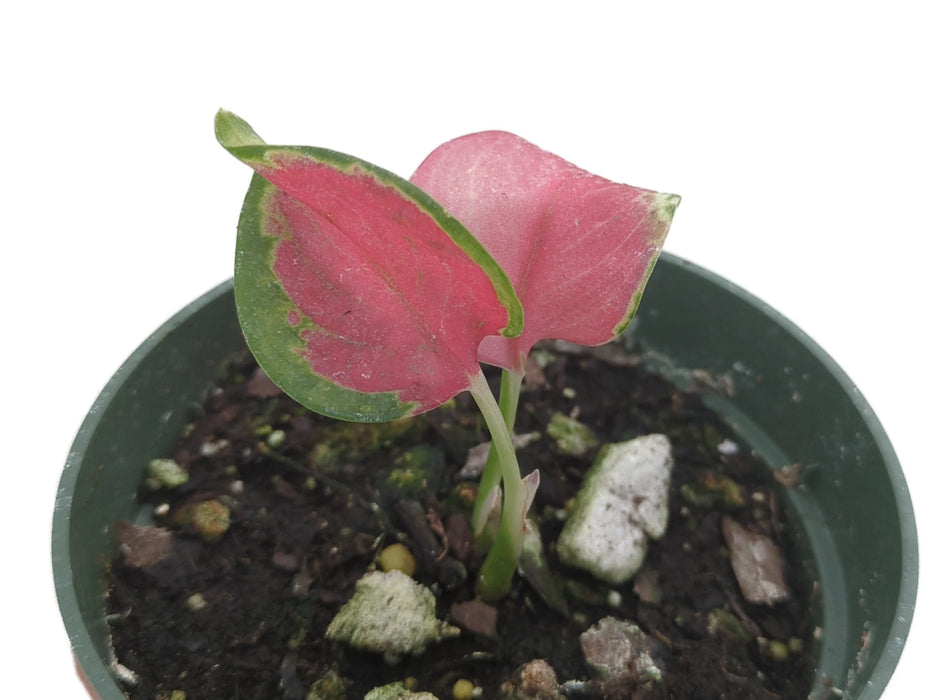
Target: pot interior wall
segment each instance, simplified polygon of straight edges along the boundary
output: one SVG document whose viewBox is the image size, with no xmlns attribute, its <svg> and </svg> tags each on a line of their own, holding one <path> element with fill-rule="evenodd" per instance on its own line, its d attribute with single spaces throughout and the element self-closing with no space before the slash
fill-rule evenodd
<svg viewBox="0 0 933 700">
<path fill-rule="evenodd" d="M 824 677 L 854 697 L 877 699 L 893 671 L 909 627 L 917 585 L 916 529 L 906 484 L 893 451 L 873 413 L 842 371 L 809 339 L 771 309 L 743 291 L 692 264 L 666 254 L 659 261 L 635 322 L 626 334 L 646 352 L 650 364 L 674 380 L 694 384 L 699 378 L 729 390 L 709 392 L 708 403 L 733 425 L 737 433 L 774 468 L 800 462 L 802 488 L 787 492 L 787 504 L 802 530 L 800 552 L 819 580 L 822 591 L 822 633 L 814 696 L 825 690 Z M 76 439 L 61 480 L 54 521 L 52 555 L 60 608 L 78 660 L 102 700 L 124 698 L 111 672 L 102 575 L 115 546 L 111 525 L 118 519 L 145 520 L 134 497 L 148 459 L 167 453 L 232 350 L 242 347 L 230 283 L 225 283 L 189 306 L 163 326 L 128 359 L 96 401 Z"/>
</svg>

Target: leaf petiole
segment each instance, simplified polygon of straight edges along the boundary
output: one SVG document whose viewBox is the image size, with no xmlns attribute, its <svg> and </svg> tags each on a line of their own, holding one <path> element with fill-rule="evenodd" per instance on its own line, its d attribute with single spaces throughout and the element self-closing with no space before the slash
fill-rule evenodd
<svg viewBox="0 0 933 700">
<path fill-rule="evenodd" d="M 493 442 L 478 486 L 476 502 L 477 506 L 474 510 L 472 523 L 474 533 L 480 534 L 485 528 L 492 500 L 501 480 L 501 472 L 499 452 L 495 442 Z M 513 432 L 521 386 L 524 376 L 524 371 L 513 372 L 503 369 L 502 374 L 498 406 L 510 436 Z"/>
<path fill-rule="evenodd" d="M 495 601 L 505 596 L 510 590 L 512 576 L 516 569 L 522 549 L 525 509 L 525 497 L 518 463 L 511 437 L 517 406 L 517 400 L 522 377 L 521 373 L 504 372 L 501 403 L 497 403 L 483 373 L 479 373 L 471 378 L 470 391 L 489 429 L 492 442 L 489 460 L 483 474 L 480 489 L 486 488 L 487 499 L 492 490 L 496 489 L 501 481 L 503 490 L 500 522 L 491 547 L 481 568 L 477 581 L 477 592 L 485 601 Z M 477 507 L 482 503 L 478 494 Z"/>
</svg>

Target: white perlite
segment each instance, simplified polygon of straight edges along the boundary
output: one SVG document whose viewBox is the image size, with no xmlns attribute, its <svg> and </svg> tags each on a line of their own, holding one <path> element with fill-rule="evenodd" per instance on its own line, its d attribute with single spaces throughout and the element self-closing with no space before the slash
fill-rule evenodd
<svg viewBox="0 0 933 700">
<path fill-rule="evenodd" d="M 388 663 L 397 663 L 404 654 L 418 655 L 423 652 L 427 645 L 447 637 L 457 636 L 460 629 L 435 618 L 436 602 L 432 592 L 400 571 L 379 572 L 375 571 L 366 574 L 358 581 L 354 595 L 338 612 L 325 632 L 327 638 L 345 642 L 358 649 L 381 653 Z"/>
<path fill-rule="evenodd" d="M 558 555 L 563 563 L 587 570 L 596 577 L 615 585 L 629 580 L 641 566 L 647 551 L 649 538 L 658 539 L 665 533 L 668 517 L 668 494 L 673 463 L 670 441 L 663 434 L 653 434 L 605 446 L 588 472 L 577 496 L 573 511 L 560 535 L 557 546 Z"/>
</svg>

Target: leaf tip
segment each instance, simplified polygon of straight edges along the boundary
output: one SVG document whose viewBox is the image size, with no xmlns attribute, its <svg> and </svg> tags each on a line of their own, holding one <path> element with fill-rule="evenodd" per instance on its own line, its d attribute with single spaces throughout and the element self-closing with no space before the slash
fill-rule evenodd
<svg viewBox="0 0 933 700">
<path fill-rule="evenodd" d="M 246 121 L 229 111 L 220 108 L 215 116 L 214 125 L 215 135 L 219 143 L 227 150 L 238 147 L 264 145 L 264 142 Z"/>
<path fill-rule="evenodd" d="M 669 225 L 671 222 L 674 214 L 681 201 L 681 196 L 674 194 L 657 193 L 653 203 L 653 207 L 656 216 L 661 223 Z"/>
</svg>

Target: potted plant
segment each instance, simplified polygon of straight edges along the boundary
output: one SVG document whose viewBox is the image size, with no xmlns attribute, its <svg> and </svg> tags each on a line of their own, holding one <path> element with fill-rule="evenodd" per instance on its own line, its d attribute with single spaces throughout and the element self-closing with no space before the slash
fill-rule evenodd
<svg viewBox="0 0 933 700">
<path fill-rule="evenodd" d="M 528 355 L 538 339 L 558 336 L 592 345 L 611 339 L 630 321 L 678 199 L 600 181 L 510 135 L 490 133 L 451 142 L 432 154 L 412 179 L 421 188 L 359 161 L 321 150 L 269 148 L 239 119 L 222 111 L 217 122 L 220 143 L 257 170 L 241 219 L 236 291 L 240 325 L 266 373 L 302 403 L 339 418 L 382 420 L 425 412 L 467 389 L 476 399 L 494 442 L 476 495 L 472 526 L 480 541 L 493 524 L 488 553 L 476 580 L 478 597 L 488 606 L 510 595 L 513 574 L 533 540 L 534 524 L 526 518 L 537 478 L 532 471 L 522 484 L 511 439 L 520 382 Z M 761 303 L 698 268 L 668 256 L 659 261 L 629 340 L 640 348 L 640 362 L 682 384 L 727 382 L 704 394 L 704 400 L 767 465 L 795 483 L 782 497 L 813 555 L 809 565 L 820 587 L 819 640 L 812 697 L 840 692 L 878 698 L 903 643 L 916 590 L 916 542 L 909 497 L 891 448 L 868 408 L 831 361 L 798 331 Z M 120 698 L 104 615 L 102 569 L 117 548 L 113 522 L 142 522 L 151 516 L 133 497 L 152 458 L 166 454 L 192 416 L 186 408 L 217 379 L 217 366 L 238 347 L 240 333 L 228 284 L 183 311 L 137 351 L 106 388 L 79 435 L 62 479 L 52 553 L 62 609 L 80 665 L 100 698 Z M 563 227 L 599 228 L 618 211 L 619 196 L 636 216 L 624 225 L 635 243 L 610 268 L 630 264 L 627 289 L 603 278 L 590 262 L 619 253 L 612 237 L 598 238 L 585 254 L 568 253 L 556 238 L 543 264 L 507 235 L 498 203 L 463 195 L 462 172 L 480 173 L 469 185 L 482 192 L 487 175 L 550 197 L 551 212 Z M 361 268 L 329 229 L 368 231 L 377 226 L 391 228 L 397 236 L 372 247 L 358 240 L 371 274 L 344 282 Z M 505 368 L 498 405 L 478 367 L 480 359 Z M 551 292 L 561 275 L 585 282 L 567 295 L 571 307 L 555 309 Z M 551 607 L 561 608 L 562 596 L 548 597 L 546 566 L 534 588 Z M 372 307 L 394 322 L 374 340 Z M 521 209 L 506 223 L 521 234 L 532 215 Z M 524 181 L 529 163 L 548 174 L 529 186 Z M 868 502 L 879 514 L 870 524 L 859 517 Z M 308 201 L 310 177 L 326 203 Z M 302 230 L 319 233 L 311 256 Z M 554 326 L 573 314 L 569 330 Z M 424 190 L 459 217 L 454 220 Z M 426 312 L 431 298 L 443 312 Z M 482 247 L 458 219 L 484 240 Z M 503 339 L 483 340 L 503 328 Z"/>
</svg>

